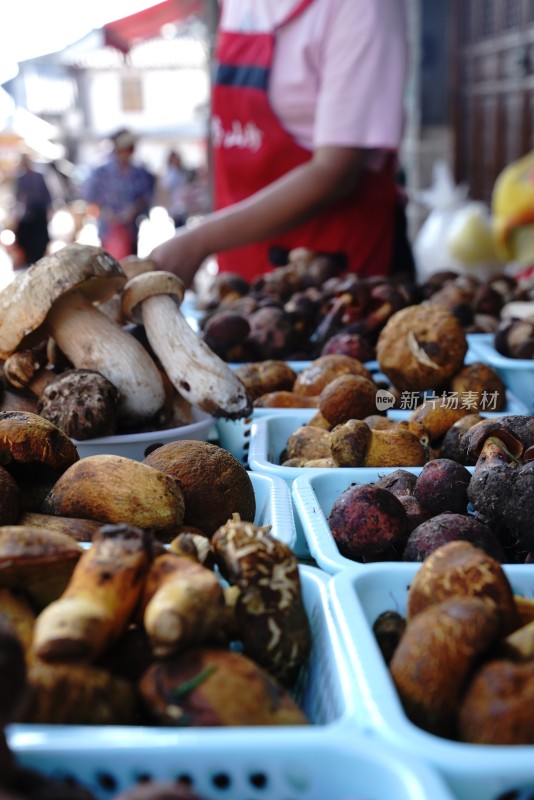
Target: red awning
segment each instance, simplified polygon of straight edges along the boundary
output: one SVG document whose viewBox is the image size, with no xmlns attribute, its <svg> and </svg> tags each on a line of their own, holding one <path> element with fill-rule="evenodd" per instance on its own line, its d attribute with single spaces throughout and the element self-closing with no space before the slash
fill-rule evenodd
<svg viewBox="0 0 534 800">
<path fill-rule="evenodd" d="M 107 24 L 103 28 L 105 44 L 126 53 L 138 42 L 160 36 L 162 26 L 171 23 L 182 22 L 191 17 L 202 17 L 204 12 L 204 0 L 165 0 L 165 1 L 139 12 Z"/>
</svg>

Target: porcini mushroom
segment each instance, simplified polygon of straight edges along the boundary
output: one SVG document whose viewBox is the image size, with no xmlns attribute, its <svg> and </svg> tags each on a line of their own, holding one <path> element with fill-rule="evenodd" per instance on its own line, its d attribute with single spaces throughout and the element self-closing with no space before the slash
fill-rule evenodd
<svg viewBox="0 0 534 800">
<path fill-rule="evenodd" d="M 126 279 L 119 263 L 102 248 L 87 245 L 71 244 L 37 262 L 14 279 L 0 294 L 0 359 L 5 360 L 18 349 L 30 348 L 47 336 L 51 336 L 74 367 L 97 370 L 116 386 L 120 394 L 119 413 L 122 418 L 135 420 L 153 416 L 164 403 L 165 395 L 160 373 L 149 353 L 137 340 L 97 308 L 96 302 L 105 300 L 121 288 Z"/>
<path fill-rule="evenodd" d="M 45 513 L 99 520 L 104 523 L 115 524 L 126 523 L 144 529 L 150 529 L 159 537 L 173 536 L 177 527 L 183 522 L 184 510 L 184 496 L 178 480 L 144 463 L 128 458 L 111 454 L 96 454 L 78 461 L 65 471 L 49 492 L 43 505 Z"/>
<path fill-rule="evenodd" d="M 243 383 L 225 362 L 216 355 L 195 333 L 181 312 L 180 307 L 184 294 L 184 283 L 173 274 L 158 270 L 139 274 L 128 280 L 122 291 L 123 310 L 127 318 L 144 326 L 149 343 L 176 389 L 188 400 L 213 416 L 238 420 L 251 412 L 251 403 Z"/>
<path fill-rule="evenodd" d="M 69 466 L 79 460 L 79 454 L 72 440 L 57 426 L 37 414 L 21 411 L 0 411 L 0 464 L 12 475 L 20 490 L 20 505 L 22 510 L 38 511 L 46 494 L 57 479 Z"/>
<path fill-rule="evenodd" d="M 236 604 L 236 614 L 245 653 L 284 684 L 290 684 L 295 678 L 311 648 L 311 632 L 303 600 L 297 560 L 289 547 L 271 535 L 269 526 L 260 527 L 240 519 L 237 513 L 229 521 L 218 529 L 212 538 L 212 543 L 221 572 L 230 584 L 238 586 L 240 591 Z"/>
<path fill-rule="evenodd" d="M 37 409 L 39 414 L 54 423 L 70 437 L 81 440 L 116 434 L 118 406 L 120 399 L 119 392 L 115 384 L 95 370 L 73 369 L 64 372 L 57 376 L 44 388 L 39 399 Z"/>
</svg>

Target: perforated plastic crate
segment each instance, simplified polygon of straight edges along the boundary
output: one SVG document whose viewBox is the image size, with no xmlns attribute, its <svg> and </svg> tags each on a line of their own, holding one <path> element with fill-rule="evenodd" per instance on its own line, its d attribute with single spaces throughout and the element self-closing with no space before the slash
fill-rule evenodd
<svg viewBox="0 0 534 800">
<path fill-rule="evenodd" d="M 255 524 L 262 526 L 269 525 L 273 536 L 293 549 L 296 542 L 296 530 L 294 512 L 290 489 L 284 481 L 276 476 L 268 476 L 249 472 L 249 476 L 253 485 L 256 503 Z"/>
<path fill-rule="evenodd" d="M 408 755 L 414 753 L 438 770 L 451 787 L 458 800 L 525 800 L 534 796 L 534 746 L 473 745 L 446 739 L 428 733 L 411 722 L 406 715 L 372 630 L 372 625 L 380 613 L 389 610 L 405 613 L 409 585 L 421 564 L 368 564 L 366 570 L 344 570 L 333 576 L 330 587 L 333 612 L 349 654 L 355 692 L 365 708 L 369 726 L 379 740 L 391 745 Z M 534 597 L 534 567 L 510 565 L 504 567 L 516 593 Z"/>
<path fill-rule="evenodd" d="M 489 334 L 481 337 L 473 343 L 473 352 L 477 354 L 477 359 L 483 361 L 496 370 L 507 387 L 526 407 L 529 414 L 534 414 L 534 359 L 513 359 L 500 354 L 496 349 L 493 342 L 493 335 Z"/>
<path fill-rule="evenodd" d="M 48 772 L 76 775 L 102 798 L 110 798 L 117 789 L 143 776 L 174 776 L 184 773 L 192 774 L 210 799 L 222 796 L 246 800 L 257 798 L 333 800 L 337 795 L 321 795 L 317 785 L 326 786 L 317 764 L 308 754 L 309 748 L 320 750 L 320 741 L 326 747 L 337 729 L 349 729 L 357 741 L 359 732 L 356 722 L 358 716 L 344 647 L 330 612 L 328 601 L 328 576 L 317 568 L 304 565 L 300 569 L 303 598 L 312 631 L 312 652 L 298 679 L 295 697 L 311 722 L 310 726 L 215 728 L 171 728 L 116 726 L 10 725 L 7 730 L 10 745 L 22 763 Z M 224 793 L 210 782 L 218 772 L 233 774 L 240 790 Z M 271 786 L 255 788 L 246 777 L 262 772 L 272 776 L 275 794 Z M 399 797 L 411 798 L 407 776 L 405 788 L 401 786 Z M 347 798 L 349 783 L 345 780 L 337 796 Z M 358 796 L 356 781 L 353 796 Z"/>
<path fill-rule="evenodd" d="M 314 729 L 300 731 L 298 739 L 279 729 L 264 729 L 250 735 L 241 730 L 226 729 L 221 736 L 218 731 L 206 730 L 199 736 L 180 732 L 170 736 L 164 731 L 155 731 L 149 742 L 142 734 L 111 742 L 97 731 L 87 738 L 82 748 L 66 732 L 57 737 L 46 753 L 39 752 L 39 734 L 32 736 L 21 761 L 58 777 L 69 777 L 89 787 L 103 800 L 111 800 L 117 792 L 147 778 L 169 780 L 181 777 L 191 782 L 193 788 L 206 800 L 456 800 L 442 778 L 414 755 L 400 757 L 392 748 L 374 742 L 352 729 L 326 736 Z"/>
<path fill-rule="evenodd" d="M 370 468 L 342 468 L 344 469 L 309 470 L 299 475 L 292 484 L 291 491 L 299 529 L 304 534 L 310 553 L 320 567 L 330 574 L 334 574 L 343 569 L 367 569 L 369 565 L 357 562 L 341 554 L 329 527 L 328 518 L 332 507 L 341 494 L 353 484 L 374 483 L 382 476 L 394 472 L 397 468 L 374 469 Z M 423 467 L 403 467 L 410 472 L 418 475 Z"/>
</svg>

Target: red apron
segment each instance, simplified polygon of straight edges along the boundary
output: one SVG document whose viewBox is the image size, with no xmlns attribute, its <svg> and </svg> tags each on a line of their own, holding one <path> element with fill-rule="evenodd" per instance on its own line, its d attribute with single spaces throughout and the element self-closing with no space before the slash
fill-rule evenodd
<svg viewBox="0 0 534 800">
<path fill-rule="evenodd" d="M 277 31 L 305 10 L 314 0 L 303 0 L 273 32 L 263 33 L 219 32 L 216 55 L 218 64 L 212 98 L 213 120 L 212 126 L 214 155 L 214 191 L 216 208 L 222 208 L 248 197 L 293 169 L 311 159 L 312 153 L 298 144 L 282 126 L 269 103 L 268 84 L 273 58 Z M 396 193 L 394 161 L 391 157 L 381 172 L 364 171 L 355 195 L 316 215 L 307 222 L 280 236 L 218 254 L 219 270 L 239 273 L 249 281 L 273 267 L 272 252 L 286 253 L 293 248 L 303 246 L 318 252 L 336 254 L 344 258 L 347 269 L 367 276 L 388 274 L 391 267 Z"/>
</svg>

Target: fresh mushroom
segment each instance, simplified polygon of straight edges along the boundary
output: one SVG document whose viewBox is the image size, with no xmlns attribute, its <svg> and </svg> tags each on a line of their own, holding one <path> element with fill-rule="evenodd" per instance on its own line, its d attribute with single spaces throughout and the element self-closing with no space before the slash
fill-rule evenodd
<svg viewBox="0 0 534 800">
<path fill-rule="evenodd" d="M 211 537 L 218 564 L 224 577 L 233 585 L 237 585 L 240 590 L 236 605 L 236 613 L 245 654 L 252 658 L 283 683 L 289 684 L 294 680 L 310 650 L 311 642 L 310 627 L 303 601 L 297 560 L 288 546 L 273 537 L 268 526 L 262 527 L 241 520 L 237 513 Z"/>
<path fill-rule="evenodd" d="M 0 463 L 11 475 L 20 489 L 20 508 L 25 511 L 40 511 L 43 499 L 57 479 L 69 466 L 79 460 L 79 454 L 72 440 L 54 424 L 37 414 L 21 411 L 1 411 L 0 416 Z"/>
<path fill-rule="evenodd" d="M 149 343 L 176 389 L 193 404 L 214 416 L 236 419 L 246 416 L 251 410 L 251 402 L 243 383 L 226 363 L 219 358 L 193 330 L 179 309 L 184 295 L 184 285 L 180 279 L 168 272 L 153 270 L 138 275 L 128 280 L 122 291 L 123 310 L 127 318 L 144 326 Z"/>
<path fill-rule="evenodd" d="M 184 510 L 184 496 L 179 481 L 155 468 L 133 459 L 111 454 L 97 454 L 81 459 L 66 470 L 48 493 L 43 506 L 45 513 L 100 520 L 104 523 L 115 524 L 126 523 L 144 529 L 151 529 L 156 536 L 170 540 L 174 535 L 176 528 L 183 522 Z"/>
<path fill-rule="evenodd" d="M 101 248 L 87 245 L 71 244 L 37 262 L 14 279 L 0 294 L 0 359 L 4 360 L 17 350 L 30 348 L 46 337 L 51 336 L 74 367 L 97 370 L 116 386 L 120 394 L 119 413 L 122 418 L 135 420 L 150 417 L 160 409 L 165 399 L 163 384 L 159 371 L 146 349 L 131 335 L 114 322 L 94 304 L 98 301 L 104 301 L 121 288 L 126 279 L 119 263 Z"/>
<path fill-rule="evenodd" d="M 7 358 L 3 366 L 3 370 L 6 380 L 16 389 L 29 391 L 38 397 L 49 382 L 55 379 L 56 375 L 47 365 L 48 360 L 46 350 L 43 346 L 29 349 L 17 351 Z"/>
<path fill-rule="evenodd" d="M 39 414 L 55 424 L 70 437 L 81 440 L 116 434 L 119 399 L 119 392 L 115 384 L 95 370 L 73 369 L 68 370 L 57 376 L 44 388 L 39 399 L 37 409 Z"/>
</svg>

